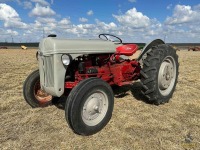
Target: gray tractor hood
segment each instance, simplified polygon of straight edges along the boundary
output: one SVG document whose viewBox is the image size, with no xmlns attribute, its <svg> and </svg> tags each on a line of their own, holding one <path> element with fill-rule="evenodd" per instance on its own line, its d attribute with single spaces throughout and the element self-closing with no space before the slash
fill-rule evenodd
<svg viewBox="0 0 200 150">
<path fill-rule="evenodd" d="M 114 42 L 101 40 L 97 40 L 93 39 L 93 40 L 67 39 L 60 39 L 53 37 L 47 37 L 49 38 L 45 38 L 40 42 L 39 47 L 39 53 L 41 53 L 45 56 L 53 54 L 62 54 L 64 53 L 71 54 L 73 58 L 74 58 L 79 55 L 87 54 L 106 53 L 113 53 L 115 52 L 117 47 L 121 45 L 123 45 Z"/>
</svg>

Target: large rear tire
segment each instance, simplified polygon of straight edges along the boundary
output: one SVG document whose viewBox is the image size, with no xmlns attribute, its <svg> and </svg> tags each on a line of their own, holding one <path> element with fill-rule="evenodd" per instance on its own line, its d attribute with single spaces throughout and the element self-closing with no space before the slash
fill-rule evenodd
<svg viewBox="0 0 200 150">
<path fill-rule="evenodd" d="M 102 129 L 104 128 L 111 118 L 114 104 L 114 97 L 113 92 L 109 84 L 106 82 L 98 78 L 90 78 L 82 81 L 74 88 L 73 88 L 68 97 L 65 106 L 65 113 L 66 119 L 68 123 L 71 128 L 76 134 L 85 135 L 91 135 L 96 133 Z"/>
<path fill-rule="evenodd" d="M 40 79 L 39 70 L 35 70 L 37 71 L 32 72 L 27 78 L 24 83 L 23 88 L 23 94 L 24 98 L 29 105 L 34 108 L 39 107 L 44 107 L 52 104 L 53 96 L 52 96 L 48 94 L 42 90 L 41 91 L 40 83 Z"/>
<path fill-rule="evenodd" d="M 169 101 L 173 94 L 177 83 L 178 73 L 179 64 L 178 63 L 178 57 L 176 53 L 176 50 L 171 47 L 171 46 L 164 44 L 154 47 L 153 46 L 149 52 L 148 51 L 146 57 L 143 62 L 143 67 L 141 71 L 142 94 L 146 97 L 148 102 L 156 104 L 156 105 L 163 104 Z"/>
</svg>

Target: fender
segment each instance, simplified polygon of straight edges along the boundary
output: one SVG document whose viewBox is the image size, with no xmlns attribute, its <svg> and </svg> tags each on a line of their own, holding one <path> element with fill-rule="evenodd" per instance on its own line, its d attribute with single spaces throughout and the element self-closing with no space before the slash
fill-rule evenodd
<svg viewBox="0 0 200 150">
<path fill-rule="evenodd" d="M 148 44 L 146 45 L 145 46 L 142 51 L 140 55 L 137 60 L 138 60 L 139 62 L 142 57 L 151 47 L 156 46 L 161 44 L 165 44 L 165 42 L 164 41 L 160 39 L 155 39 L 157 40 L 154 40 Z"/>
</svg>

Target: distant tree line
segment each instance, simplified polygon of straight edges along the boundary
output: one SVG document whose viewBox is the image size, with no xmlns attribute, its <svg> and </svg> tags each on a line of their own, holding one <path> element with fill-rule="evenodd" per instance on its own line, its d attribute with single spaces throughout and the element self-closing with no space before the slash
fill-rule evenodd
<svg viewBox="0 0 200 150">
<path fill-rule="evenodd" d="M 0 46 L 13 47 L 21 47 L 19 46 L 23 45 L 27 47 L 38 47 L 39 45 L 39 43 L 12 43 L 2 42 L 1 44 L 0 42 Z"/>
<path fill-rule="evenodd" d="M 15 47 L 21 47 L 19 46 L 23 45 L 27 47 L 39 47 L 39 43 L 14 43 L 0 42 L 0 46 Z M 167 43 L 173 45 L 173 46 L 182 47 L 198 46 L 200 46 L 200 43 Z M 134 43 L 136 44 L 140 47 L 144 47 L 146 43 Z M 129 43 L 123 43 L 126 44 L 131 44 Z"/>
</svg>

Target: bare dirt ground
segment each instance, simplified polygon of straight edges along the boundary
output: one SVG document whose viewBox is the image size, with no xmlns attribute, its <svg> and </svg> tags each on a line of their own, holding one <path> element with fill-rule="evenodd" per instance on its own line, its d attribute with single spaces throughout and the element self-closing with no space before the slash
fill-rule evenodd
<svg viewBox="0 0 200 150">
<path fill-rule="evenodd" d="M 180 67 L 179 81 L 175 93 L 169 103 L 159 106 L 150 105 L 142 101 L 139 93 L 140 87 L 140 83 L 135 83 L 130 89 L 126 87 L 119 90 L 126 93 L 115 97 L 115 105 L 112 118 L 107 126 L 101 131 L 94 135 L 85 137 L 74 134 L 65 121 L 64 110 L 59 109 L 55 106 L 51 106 L 46 108 L 40 108 L 32 109 L 24 100 L 22 94 L 22 86 L 25 79 L 31 72 L 37 69 L 37 62 L 35 58 L 36 50 L 9 50 L 0 50 L 0 149 L 15 149 L 19 150 L 44 149 L 104 149 L 125 150 L 129 149 L 144 150 L 198 150 L 200 149 L 200 60 L 200 52 L 178 51 Z"/>
</svg>

